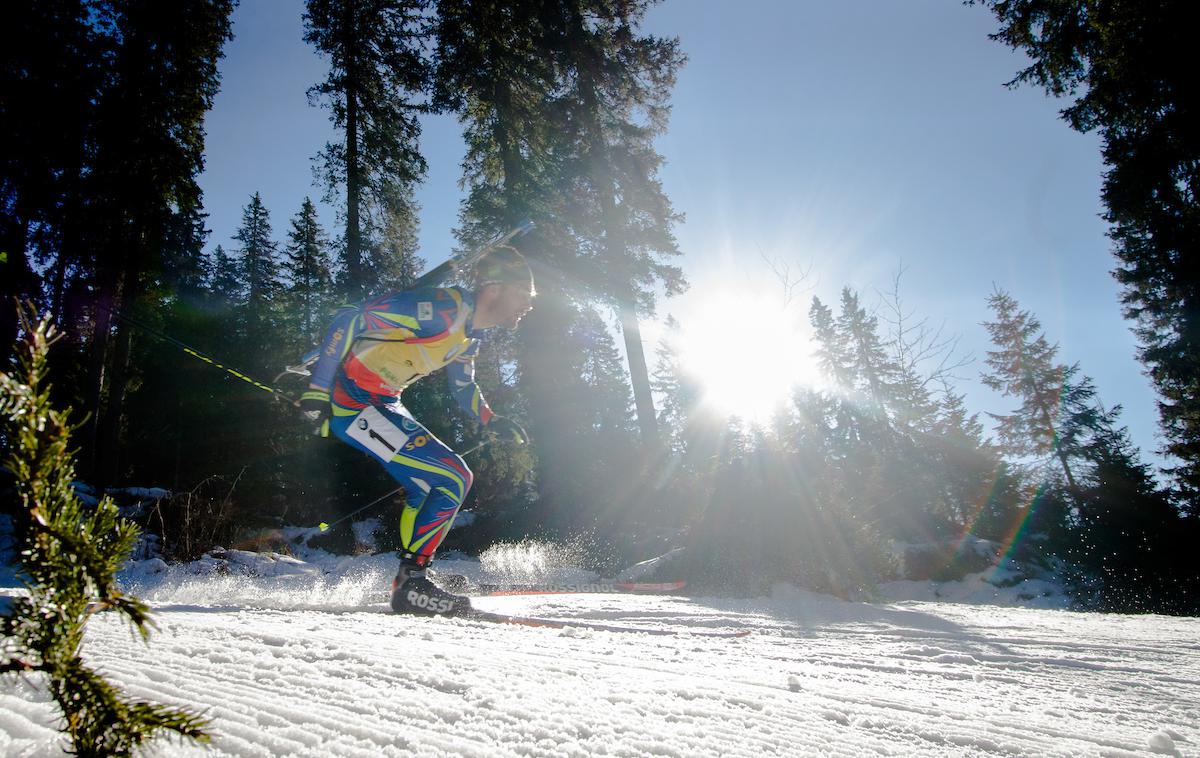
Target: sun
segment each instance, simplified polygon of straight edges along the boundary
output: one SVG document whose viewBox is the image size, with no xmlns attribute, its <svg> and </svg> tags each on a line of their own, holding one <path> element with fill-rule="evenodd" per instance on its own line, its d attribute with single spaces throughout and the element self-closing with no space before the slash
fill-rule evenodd
<svg viewBox="0 0 1200 758">
<path fill-rule="evenodd" d="M 790 400 L 794 388 L 801 385 L 816 386 L 821 382 L 812 354 L 812 345 L 799 310 L 779 297 L 764 296 L 763 292 L 744 293 L 721 288 L 697 297 L 701 306 L 681 320 L 676 342 L 681 369 L 702 388 L 702 403 L 708 410 L 726 416 L 735 416 L 751 423 L 764 424 Z"/>
</svg>

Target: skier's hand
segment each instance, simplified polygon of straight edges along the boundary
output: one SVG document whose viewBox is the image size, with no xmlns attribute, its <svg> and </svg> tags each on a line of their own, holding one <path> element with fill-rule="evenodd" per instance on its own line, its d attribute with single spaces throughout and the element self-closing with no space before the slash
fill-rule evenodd
<svg viewBox="0 0 1200 758">
<path fill-rule="evenodd" d="M 303 393 L 297 404 L 303 416 L 313 425 L 315 434 L 324 436 L 327 422 L 331 415 L 331 404 L 328 392 L 321 390 L 311 389 Z"/>
<path fill-rule="evenodd" d="M 504 416 L 494 415 L 484 429 L 498 439 L 520 445 L 528 443 L 529 437 L 525 430 L 516 422 Z"/>
</svg>

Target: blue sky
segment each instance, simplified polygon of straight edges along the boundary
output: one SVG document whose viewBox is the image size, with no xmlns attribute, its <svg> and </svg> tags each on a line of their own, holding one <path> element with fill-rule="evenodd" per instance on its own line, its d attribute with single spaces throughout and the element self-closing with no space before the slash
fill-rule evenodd
<svg viewBox="0 0 1200 758">
<path fill-rule="evenodd" d="M 664 189 L 686 219 L 676 230 L 692 289 L 687 295 L 660 303 L 660 316 L 670 312 L 686 322 L 719 292 L 731 303 L 730 319 L 753 324 L 766 296 L 783 292 L 774 268 L 801 280 L 787 314 L 772 312 L 768 326 L 787 341 L 792 327 L 803 330 L 811 296 L 836 304 L 842 286 L 854 288 L 873 306 L 903 265 L 901 296 L 914 315 L 959 338 L 959 353 L 976 359 L 959 373 L 973 411 L 1007 412 L 1012 404 L 978 385 L 985 350 L 986 296 L 998 285 L 1039 317 L 1062 362 L 1079 362 L 1107 405 L 1122 404 L 1135 442 L 1148 452 L 1158 447 L 1153 393 L 1134 356 L 1135 342 L 1122 316 L 1099 196 L 1102 167 L 1097 137 L 1073 132 L 1056 116 L 1062 106 L 1033 88 L 1004 88 L 1025 59 L 987 38 L 995 23 L 985 10 L 942 0 L 859 0 L 852 2 L 669 0 L 650 11 L 646 31 L 679 37 L 689 58 L 675 89 L 670 130 L 657 143 L 667 162 L 662 172 Z M 276 238 L 282 240 L 304 197 L 322 195 L 312 183 L 311 159 L 332 135 L 325 110 L 308 106 L 304 91 L 325 76 L 325 64 L 302 42 L 301 1 L 244 0 L 234 15 L 234 35 L 221 66 L 223 88 L 207 121 L 206 169 L 201 179 L 213 245 L 230 243 L 246 201 L 258 190 L 272 214 Z M 455 119 L 437 116 L 426 121 L 423 145 L 430 173 L 420 193 L 422 254 L 430 265 L 445 259 L 453 245 L 463 148 Z M 333 210 L 321 205 L 322 221 L 331 231 L 337 225 Z"/>
</svg>

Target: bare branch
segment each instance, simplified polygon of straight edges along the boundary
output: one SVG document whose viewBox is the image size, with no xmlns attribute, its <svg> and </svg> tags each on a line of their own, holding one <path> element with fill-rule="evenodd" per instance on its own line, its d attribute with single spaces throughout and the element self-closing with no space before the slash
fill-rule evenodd
<svg viewBox="0 0 1200 758">
<path fill-rule="evenodd" d="M 767 265 L 777 280 L 781 283 L 785 306 L 789 306 L 796 297 L 796 290 L 810 277 L 812 269 L 811 261 L 807 268 L 797 274 L 794 280 L 790 264 L 785 261 L 775 260 L 768 257 L 756 242 L 760 257 Z M 810 285 L 809 290 L 813 289 Z"/>
<path fill-rule="evenodd" d="M 901 371 L 915 379 L 920 390 L 928 390 L 931 385 L 942 385 L 935 392 L 948 393 L 952 380 L 962 380 L 955 372 L 972 364 L 975 360 L 972 354 L 959 355 L 960 335 L 946 336 L 946 321 L 936 328 L 931 326 L 928 317 L 917 319 L 912 311 L 905 309 L 900 293 L 902 278 L 907 269 L 902 263 L 894 275 L 891 291 L 886 293 L 876 290 L 880 300 L 881 319 L 890 326 L 887 343 L 894 361 Z"/>
</svg>

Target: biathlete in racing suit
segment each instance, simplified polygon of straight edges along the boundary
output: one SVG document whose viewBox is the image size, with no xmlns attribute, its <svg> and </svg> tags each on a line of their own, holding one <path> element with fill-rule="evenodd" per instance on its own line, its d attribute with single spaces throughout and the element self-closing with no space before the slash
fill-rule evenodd
<svg viewBox="0 0 1200 758">
<path fill-rule="evenodd" d="M 474 380 L 474 361 L 483 331 L 495 327 L 513 329 L 531 308 L 535 292 L 531 270 L 520 253 L 508 246 L 492 251 L 476 265 L 472 291 L 459 287 L 425 288 L 393 293 L 339 309 L 321 344 L 309 387 L 299 402 L 304 413 L 321 425 L 321 434 L 331 433 L 347 444 L 377 459 L 403 488 L 407 499 L 400 518 L 400 567 L 392 587 L 391 607 L 396 613 L 452 614 L 470 606 L 467 598 L 444 591 L 426 577 L 425 570 L 449 530 L 472 484 L 472 474 L 464 460 L 416 420 L 402 404 L 401 393 L 416 380 L 444 367 L 456 402 L 495 435 L 521 444 L 528 439 L 523 429 L 513 421 L 491 411 Z"/>
</svg>

